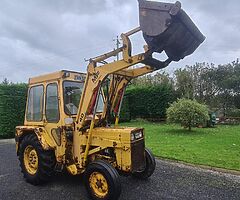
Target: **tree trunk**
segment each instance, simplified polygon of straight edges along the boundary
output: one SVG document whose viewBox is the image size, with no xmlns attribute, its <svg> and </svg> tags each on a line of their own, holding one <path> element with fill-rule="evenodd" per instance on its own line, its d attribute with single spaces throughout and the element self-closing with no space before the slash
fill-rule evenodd
<svg viewBox="0 0 240 200">
<path fill-rule="evenodd" d="M 191 122 L 189 122 L 188 125 L 188 130 L 191 131 Z"/>
</svg>

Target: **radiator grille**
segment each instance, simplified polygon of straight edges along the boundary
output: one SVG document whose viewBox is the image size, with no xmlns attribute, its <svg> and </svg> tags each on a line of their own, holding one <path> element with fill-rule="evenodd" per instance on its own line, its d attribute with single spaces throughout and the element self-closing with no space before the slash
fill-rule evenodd
<svg viewBox="0 0 240 200">
<path fill-rule="evenodd" d="M 132 143 L 131 146 L 131 160 L 132 166 L 131 171 L 134 172 L 143 171 L 145 168 L 146 161 L 145 160 L 145 148 L 144 139 L 137 141 Z"/>
</svg>

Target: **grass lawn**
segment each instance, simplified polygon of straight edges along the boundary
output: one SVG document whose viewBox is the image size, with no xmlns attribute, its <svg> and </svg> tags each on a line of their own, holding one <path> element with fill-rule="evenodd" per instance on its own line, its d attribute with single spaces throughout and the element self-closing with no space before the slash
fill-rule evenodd
<svg viewBox="0 0 240 200">
<path fill-rule="evenodd" d="M 121 126 L 144 127 L 145 131 L 146 146 L 150 148 L 156 156 L 171 159 L 183 161 L 190 163 L 199 164 L 229 169 L 240 170 L 240 126 L 234 126 L 220 125 L 215 128 L 195 128 L 190 132 L 184 129 L 177 125 L 171 125 L 160 123 L 154 123 L 142 121 L 133 121 L 129 123 L 122 123 Z"/>
</svg>

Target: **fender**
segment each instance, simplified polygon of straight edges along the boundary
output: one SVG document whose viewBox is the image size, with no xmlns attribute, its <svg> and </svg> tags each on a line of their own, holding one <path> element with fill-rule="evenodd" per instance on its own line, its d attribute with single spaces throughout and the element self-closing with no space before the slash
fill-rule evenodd
<svg viewBox="0 0 240 200">
<path fill-rule="evenodd" d="M 18 155 L 18 153 L 19 145 L 21 141 L 26 134 L 36 134 L 41 145 L 44 150 L 48 150 L 53 149 L 57 146 L 56 145 L 54 142 L 54 140 L 52 140 L 46 131 L 43 127 L 25 126 L 17 126 L 16 129 L 15 137 L 16 145 L 16 151 Z"/>
</svg>

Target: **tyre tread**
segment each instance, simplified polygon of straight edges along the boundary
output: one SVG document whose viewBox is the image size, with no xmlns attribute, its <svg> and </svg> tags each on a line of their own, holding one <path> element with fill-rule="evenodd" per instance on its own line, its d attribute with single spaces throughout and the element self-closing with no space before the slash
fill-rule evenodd
<svg viewBox="0 0 240 200">
<path fill-rule="evenodd" d="M 120 195 L 121 191 L 121 184 L 118 172 L 117 171 L 112 165 L 105 161 L 101 160 L 96 160 L 98 161 L 93 161 L 93 162 L 89 164 L 85 172 L 85 181 L 86 187 L 91 198 L 96 200 L 100 199 L 99 198 L 93 195 L 91 191 L 90 187 L 88 183 L 88 179 L 91 173 L 92 172 L 96 170 L 107 174 L 108 178 L 111 178 L 109 187 L 110 187 L 112 191 L 109 192 L 109 195 L 103 200 L 117 200 Z"/>
<path fill-rule="evenodd" d="M 35 134 L 27 134 L 22 140 L 20 144 L 19 153 L 19 158 L 21 170 L 26 181 L 34 185 L 38 185 L 43 183 L 49 181 L 54 172 L 55 158 L 54 152 L 50 150 L 44 150 Z M 39 164 L 38 170 L 36 174 L 34 175 L 30 175 L 26 170 L 24 164 L 23 158 L 24 154 L 24 150 L 27 145 L 32 145 L 36 150 L 38 154 Z"/>
</svg>

